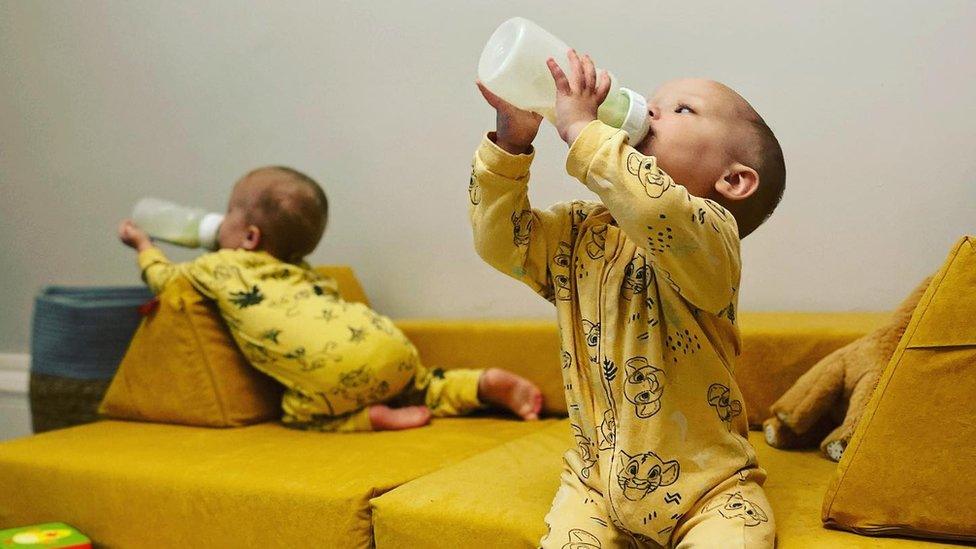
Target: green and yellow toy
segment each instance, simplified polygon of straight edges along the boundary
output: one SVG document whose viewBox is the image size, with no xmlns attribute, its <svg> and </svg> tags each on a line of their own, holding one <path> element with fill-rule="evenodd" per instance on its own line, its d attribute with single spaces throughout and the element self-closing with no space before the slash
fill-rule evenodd
<svg viewBox="0 0 976 549">
<path fill-rule="evenodd" d="M 0 530 L 0 549 L 14 548 L 18 549 L 27 548 L 63 549 L 92 549 L 91 541 L 84 535 L 69 525 L 62 523 L 46 523 L 38 525 L 2 530 Z"/>
</svg>

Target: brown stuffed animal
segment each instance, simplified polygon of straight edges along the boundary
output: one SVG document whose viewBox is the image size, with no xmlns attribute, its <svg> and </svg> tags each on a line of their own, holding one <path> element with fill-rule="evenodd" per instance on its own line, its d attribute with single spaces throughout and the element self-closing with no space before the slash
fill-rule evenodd
<svg viewBox="0 0 976 549">
<path fill-rule="evenodd" d="M 881 372 L 892 356 L 922 295 L 931 281 L 930 276 L 901 304 L 887 324 L 825 357 L 808 371 L 770 408 L 774 416 L 764 422 L 765 439 L 770 446 L 786 449 L 814 446 L 821 437 L 820 447 L 825 456 L 835 461 L 839 461 L 872 394 Z"/>
</svg>

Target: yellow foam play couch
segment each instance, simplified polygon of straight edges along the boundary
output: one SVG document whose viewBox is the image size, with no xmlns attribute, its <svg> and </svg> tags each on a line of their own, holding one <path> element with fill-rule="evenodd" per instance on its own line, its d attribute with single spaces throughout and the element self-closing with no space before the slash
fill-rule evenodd
<svg viewBox="0 0 976 549">
<path fill-rule="evenodd" d="M 103 547 L 165 547 L 533 547 L 546 530 L 543 521 L 558 483 L 562 453 L 573 444 L 561 391 L 557 333 L 554 321 L 467 321 L 414 320 L 397 323 L 417 345 L 426 363 L 446 368 L 500 366 L 520 373 L 541 384 L 550 418 L 533 423 L 496 415 L 435 419 L 429 427 L 401 432 L 330 434 L 291 430 L 273 422 L 224 429 L 126 421 L 108 420 L 0 443 L 0 528 L 55 521 L 70 523 Z M 833 350 L 868 332 L 886 318 L 882 314 L 741 314 L 744 350 L 737 373 L 753 425 L 767 416 L 769 406 L 811 365 Z M 822 528 L 820 503 L 836 466 L 815 451 L 785 452 L 769 448 L 755 432 L 752 441 L 769 476 L 766 488 L 778 522 L 779 548 L 940 547 L 937 543 L 897 539 L 876 539 Z"/>
</svg>

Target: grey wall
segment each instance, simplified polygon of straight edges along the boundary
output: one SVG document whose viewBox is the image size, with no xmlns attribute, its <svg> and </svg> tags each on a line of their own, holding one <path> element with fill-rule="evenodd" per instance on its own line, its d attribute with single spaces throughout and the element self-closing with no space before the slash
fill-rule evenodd
<svg viewBox="0 0 976 549">
<path fill-rule="evenodd" d="M 472 249 L 466 211 L 470 156 L 494 117 L 472 84 L 480 48 L 498 22 L 515 14 L 530 17 L 594 57 L 629 86 L 650 91 L 664 80 L 680 76 L 708 76 L 728 83 L 752 101 L 782 139 L 789 169 L 788 192 L 774 219 L 744 243 L 743 310 L 878 310 L 892 307 L 927 273 L 934 270 L 958 235 L 976 231 L 976 63 L 976 3 L 971 1 L 781 2 L 682 1 L 424 2 L 1 2 L 0 17 L 0 352 L 26 351 L 32 294 L 42 285 L 138 283 L 133 254 L 115 240 L 115 226 L 139 197 L 152 194 L 221 210 L 233 181 L 248 169 L 271 162 L 293 165 L 324 182 L 335 209 L 330 228 L 312 262 L 353 264 L 379 310 L 394 317 L 548 317 L 549 305 L 481 263 Z M 566 148 L 548 127 L 540 138 L 532 197 L 537 206 L 589 194 L 563 172 Z"/>
</svg>

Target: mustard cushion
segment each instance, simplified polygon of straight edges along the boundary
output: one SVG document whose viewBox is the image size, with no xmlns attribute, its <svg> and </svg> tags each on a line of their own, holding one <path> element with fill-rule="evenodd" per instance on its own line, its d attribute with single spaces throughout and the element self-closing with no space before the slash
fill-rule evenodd
<svg viewBox="0 0 976 549">
<path fill-rule="evenodd" d="M 119 421 L 103 421 L 0 443 L 0 525 L 13 526 L 61 520 L 81 530 L 101 547 L 151 548 L 370 547 L 372 539 L 369 499 L 403 483 L 546 427 L 551 421 L 527 422 L 495 417 L 435 418 L 430 426 L 405 431 L 338 434 L 297 431 L 272 422 L 233 429 L 217 429 Z"/>
<path fill-rule="evenodd" d="M 371 501 L 374 536 L 377 549 L 388 547 L 405 548 L 461 547 L 496 548 L 535 547 L 547 530 L 543 518 L 559 485 L 561 457 L 572 442 L 569 420 L 560 420 L 533 434 L 496 447 L 483 453 L 407 483 Z"/>
<path fill-rule="evenodd" d="M 251 367 L 238 349 L 213 302 L 200 295 L 184 277 L 175 277 L 160 294 L 158 305 L 141 323 L 99 408 L 101 415 L 113 418 L 215 427 L 241 426 L 274 419 L 280 416 L 281 388 L 275 381 Z M 365 301 L 365 296 L 350 269 L 343 267 L 319 268 L 321 273 L 336 279 L 341 293 L 350 301 Z"/>
<path fill-rule="evenodd" d="M 546 531 L 544 519 L 558 486 L 562 454 L 573 442 L 568 421 L 563 420 L 535 433 L 507 443 L 404 484 L 372 500 L 373 530 L 377 549 L 395 548 L 474 547 L 481 549 L 525 547 L 536 547 Z M 871 539 L 851 533 L 824 529 L 817 515 L 821 494 L 835 467 L 834 463 L 822 459 L 816 451 L 787 452 L 771 448 L 762 443 L 762 434 L 752 432 L 749 439 L 757 450 L 759 462 L 769 473 L 765 488 L 776 517 L 779 549 L 828 549 L 947 548 L 953 545 L 897 539 Z"/>
<path fill-rule="evenodd" d="M 972 470 L 976 460 L 976 409 L 973 405 L 976 381 L 976 237 L 964 237 L 957 244 L 924 293 L 893 356 L 889 362 L 845 452 L 823 502 L 822 517 L 827 526 L 872 534 L 892 534 L 976 541 L 976 477 Z"/>
<path fill-rule="evenodd" d="M 566 409 L 559 357 L 558 332 L 555 321 L 501 320 L 407 320 L 395 322 L 397 326 L 417 348 L 422 361 L 427 367 L 452 368 L 503 368 L 525 377 L 539 386 L 544 398 L 543 411 L 548 414 L 566 415 Z"/>
<path fill-rule="evenodd" d="M 833 351 L 864 335 L 883 323 L 891 316 L 886 313 L 744 313 L 739 316 L 744 347 L 737 361 L 736 374 L 746 405 L 750 424 L 758 427 L 769 414 L 769 407 L 812 365 Z M 565 415 L 567 411 L 561 374 L 558 331 L 554 320 L 397 320 L 397 325 L 417 347 L 424 363 L 431 367 L 454 368 L 501 367 L 517 373 L 536 383 L 543 393 L 545 413 Z"/>
</svg>

